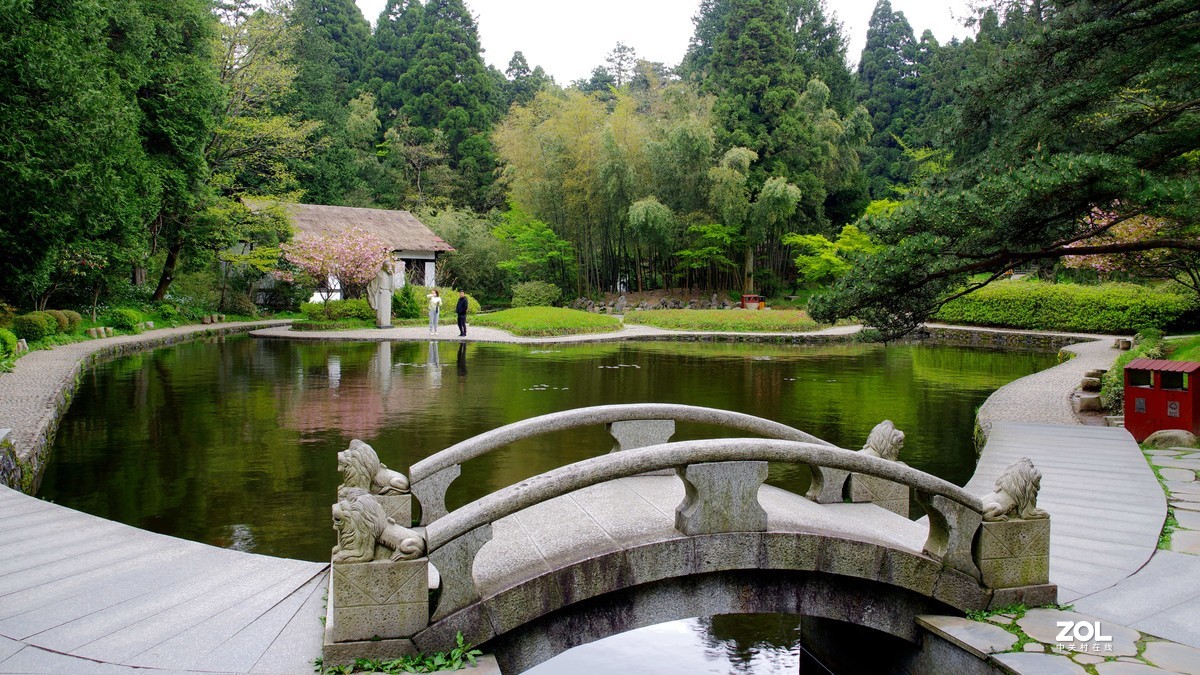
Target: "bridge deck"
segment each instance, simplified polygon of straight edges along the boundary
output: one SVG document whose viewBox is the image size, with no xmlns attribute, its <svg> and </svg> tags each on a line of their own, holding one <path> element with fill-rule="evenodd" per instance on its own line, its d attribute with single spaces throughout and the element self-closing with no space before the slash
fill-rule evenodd
<svg viewBox="0 0 1200 675">
<path fill-rule="evenodd" d="M 1138 571 L 1154 554 L 1166 513 L 1166 501 L 1161 487 L 1132 436 L 1122 428 L 1071 425 L 996 423 L 992 430 L 972 480 L 964 487 L 970 492 L 982 495 L 991 491 L 997 476 L 1012 462 L 1028 456 L 1043 474 L 1037 506 L 1051 513 L 1050 580 L 1059 586 L 1059 601 L 1065 603 L 1112 586 Z"/>
<path fill-rule="evenodd" d="M 185 671 L 294 673 L 311 672 L 313 658 L 320 655 L 324 584 L 327 565 L 231 551 L 144 531 L 49 503 L 0 486 L 0 672 L 39 673 L 126 673 L 140 667 Z"/>
<path fill-rule="evenodd" d="M 644 476 L 617 480 L 600 484 L 539 504 L 497 521 L 493 526 L 493 539 L 478 552 L 474 572 L 477 587 L 484 597 L 552 570 L 599 555 L 648 543 L 684 538 L 675 528 L 675 509 L 685 496 L 682 481 L 675 476 Z M 759 499 L 768 515 L 768 530 L 775 532 L 818 533 L 870 542 L 920 553 L 927 534 L 927 528 L 871 504 L 846 504 L 820 505 L 792 493 L 766 485 L 760 491 Z"/>
</svg>

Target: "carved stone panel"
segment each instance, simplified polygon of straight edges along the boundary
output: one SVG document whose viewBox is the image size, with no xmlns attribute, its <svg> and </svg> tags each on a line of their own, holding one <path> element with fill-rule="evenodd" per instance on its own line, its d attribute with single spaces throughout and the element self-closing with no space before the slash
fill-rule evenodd
<svg viewBox="0 0 1200 675">
<path fill-rule="evenodd" d="M 1050 518 L 1028 520 L 986 521 L 982 523 L 975 549 L 976 563 L 980 570 L 983 583 L 990 588 L 1009 588 L 1047 584 L 1049 580 L 1049 560 Z"/>
<path fill-rule="evenodd" d="M 424 629 L 429 622 L 428 577 L 428 558 L 407 561 L 378 560 L 366 563 L 333 563 L 332 568 L 331 591 L 331 636 L 335 642 L 342 642 L 409 637 Z"/>
</svg>

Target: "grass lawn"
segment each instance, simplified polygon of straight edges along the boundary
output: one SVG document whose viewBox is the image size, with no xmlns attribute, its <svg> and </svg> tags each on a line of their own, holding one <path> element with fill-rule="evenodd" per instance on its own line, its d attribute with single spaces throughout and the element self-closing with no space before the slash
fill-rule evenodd
<svg viewBox="0 0 1200 675">
<path fill-rule="evenodd" d="M 522 337 L 543 337 L 565 335 L 609 332 L 621 330 L 621 322 L 612 316 L 594 314 L 578 310 L 550 307 L 521 307 L 475 316 L 468 321 L 472 326 L 484 326 L 502 329 Z"/>
<path fill-rule="evenodd" d="M 648 310 L 644 311 L 630 311 L 625 314 L 625 323 L 648 325 L 666 329 L 691 331 L 750 332 L 800 332 L 816 330 L 826 327 L 810 318 L 806 312 L 798 310 L 744 311 L 724 310 Z"/>
<path fill-rule="evenodd" d="M 1169 358 L 1173 360 L 1200 362 L 1200 336 L 1194 336 L 1175 340 L 1170 340 L 1166 343 L 1171 349 Z"/>
</svg>

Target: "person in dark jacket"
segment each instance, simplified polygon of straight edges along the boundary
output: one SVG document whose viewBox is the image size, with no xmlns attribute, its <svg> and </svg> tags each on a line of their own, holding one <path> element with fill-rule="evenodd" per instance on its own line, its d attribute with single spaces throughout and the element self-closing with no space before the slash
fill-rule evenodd
<svg viewBox="0 0 1200 675">
<path fill-rule="evenodd" d="M 468 302 L 465 291 L 459 291 L 459 296 L 455 310 L 457 317 L 457 322 L 460 333 L 460 336 L 466 336 L 466 317 L 468 309 Z"/>
</svg>

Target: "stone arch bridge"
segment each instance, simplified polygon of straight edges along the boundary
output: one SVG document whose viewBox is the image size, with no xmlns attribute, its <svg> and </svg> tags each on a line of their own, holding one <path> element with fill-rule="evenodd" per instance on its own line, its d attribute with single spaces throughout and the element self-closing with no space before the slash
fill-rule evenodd
<svg viewBox="0 0 1200 675">
<path fill-rule="evenodd" d="M 405 495 L 394 474 L 374 461 L 371 481 L 353 489 L 348 451 L 339 455 L 339 467 L 348 477 L 334 512 L 346 516 L 355 500 L 376 500 L 398 525 L 411 523 L 412 498 L 421 503 L 421 527 L 381 532 L 364 543 L 348 535 L 354 527 L 335 517 L 342 553 L 334 553 L 325 640 L 325 663 L 451 648 L 457 634 L 495 653 L 506 672 L 519 672 L 573 646 L 638 627 L 681 618 L 728 613 L 793 613 L 851 622 L 915 642 L 917 614 L 973 611 L 1020 602 L 1053 603 L 1057 589 L 1048 583 L 1049 519 L 1020 519 L 1002 495 L 981 496 L 888 458 L 888 449 L 847 450 L 790 427 L 750 415 L 684 405 L 638 404 L 594 407 L 555 413 L 518 422 L 461 442 L 412 466 Z M 556 431 L 604 423 L 614 439 L 614 452 L 558 468 L 502 489 L 451 512 L 444 497 L 463 463 L 516 441 Z M 764 484 L 770 462 L 805 465 L 813 472 L 810 490 L 804 496 Z M 669 442 L 677 420 L 717 425 L 766 437 Z M 907 518 L 910 495 L 926 516 L 915 523 Z M 420 551 L 403 553 L 399 540 L 420 541 Z"/>
</svg>

